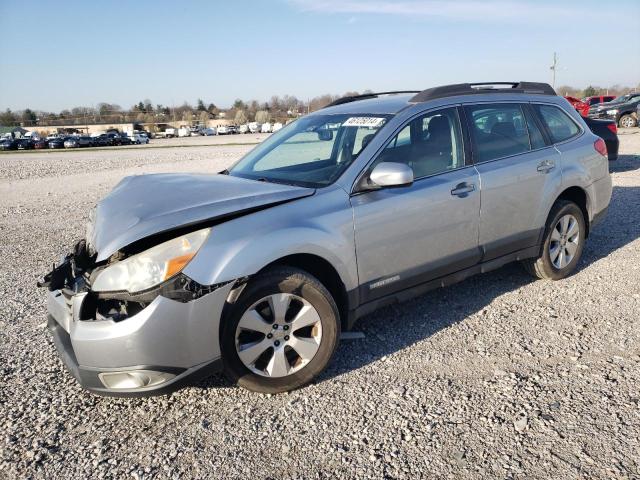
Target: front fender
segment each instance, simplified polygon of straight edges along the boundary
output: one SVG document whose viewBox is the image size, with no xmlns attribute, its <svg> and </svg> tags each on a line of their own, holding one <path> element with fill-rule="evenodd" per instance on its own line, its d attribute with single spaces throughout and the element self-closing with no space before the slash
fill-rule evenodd
<svg viewBox="0 0 640 480">
<path fill-rule="evenodd" d="M 184 271 L 187 276 L 204 285 L 215 284 L 253 275 L 268 265 L 286 256 L 298 254 L 310 254 L 323 258 L 335 268 L 347 290 L 355 289 L 358 285 L 352 211 L 346 194 L 341 188 L 322 194 L 302 199 L 238 218 L 214 227 L 209 239 Z"/>
</svg>

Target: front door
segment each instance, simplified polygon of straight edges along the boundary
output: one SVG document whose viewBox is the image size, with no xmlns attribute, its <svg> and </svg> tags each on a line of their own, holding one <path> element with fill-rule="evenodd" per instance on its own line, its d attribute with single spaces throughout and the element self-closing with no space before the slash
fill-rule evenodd
<svg viewBox="0 0 640 480">
<path fill-rule="evenodd" d="M 411 186 L 379 189 L 351 196 L 354 217 L 357 262 L 360 284 L 360 302 L 364 303 L 474 265 L 480 260 L 478 237 L 480 204 L 479 177 L 473 166 L 465 165 L 460 119 L 456 108 L 452 107 L 430 112 L 412 120 L 391 140 L 370 168 L 381 162 L 399 162 L 408 164 L 413 170 L 415 180 Z"/>
</svg>

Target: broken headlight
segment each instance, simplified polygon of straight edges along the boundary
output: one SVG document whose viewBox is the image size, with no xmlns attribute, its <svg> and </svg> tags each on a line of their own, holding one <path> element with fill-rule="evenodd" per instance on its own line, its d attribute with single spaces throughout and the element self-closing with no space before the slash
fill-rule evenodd
<svg viewBox="0 0 640 480">
<path fill-rule="evenodd" d="M 207 228 L 178 237 L 153 247 L 145 251 L 110 265 L 98 274 L 92 285 L 92 290 L 97 292 L 118 291 L 139 292 L 153 287 L 180 273 L 196 254 L 207 238 L 211 229 Z"/>
</svg>

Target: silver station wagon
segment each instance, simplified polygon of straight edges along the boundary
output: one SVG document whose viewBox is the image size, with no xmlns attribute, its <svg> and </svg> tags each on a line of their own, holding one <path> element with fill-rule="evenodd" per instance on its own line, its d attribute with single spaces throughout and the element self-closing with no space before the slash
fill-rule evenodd
<svg viewBox="0 0 640 480">
<path fill-rule="evenodd" d="M 607 210 L 612 191 L 605 143 L 592 133 L 575 110 L 546 83 L 451 84 L 418 92 L 389 92 L 342 98 L 325 108 L 296 120 L 264 141 L 233 166 L 218 174 L 159 174 L 126 177 L 91 211 L 87 234 L 39 284 L 48 287 L 49 328 L 63 362 L 84 388 L 106 395 L 145 395 L 169 392 L 211 372 L 223 371 L 235 382 L 250 390 L 275 393 L 294 389 L 311 381 L 330 363 L 343 329 L 349 329 L 357 319 L 381 307 L 519 260 L 536 278 L 561 280 L 576 268 L 590 231 Z"/>
</svg>

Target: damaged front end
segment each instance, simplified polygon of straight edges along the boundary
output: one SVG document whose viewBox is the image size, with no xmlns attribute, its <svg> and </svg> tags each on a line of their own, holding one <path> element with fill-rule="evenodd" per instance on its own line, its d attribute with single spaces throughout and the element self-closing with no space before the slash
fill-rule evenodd
<svg viewBox="0 0 640 480">
<path fill-rule="evenodd" d="M 149 395 L 168 392 L 185 384 L 186 379 L 216 371 L 220 368 L 219 323 L 225 303 L 235 282 L 228 282 L 212 285 L 203 285 L 191 279 L 180 271 L 167 270 L 158 277 L 163 279 L 159 284 L 137 291 L 130 292 L 125 288 L 109 291 L 101 291 L 95 288 L 101 276 L 106 274 L 111 283 L 101 280 L 103 285 L 131 284 L 140 285 L 142 281 L 129 282 L 119 270 L 129 262 L 135 262 L 136 258 L 169 243 L 165 243 L 137 254 L 118 252 L 103 262 L 96 262 L 96 255 L 88 248 L 85 240 L 81 240 L 37 285 L 48 289 L 48 325 L 59 353 L 68 369 L 83 387 L 101 394 L 123 396 Z"/>
</svg>

